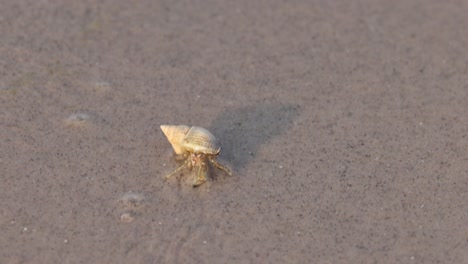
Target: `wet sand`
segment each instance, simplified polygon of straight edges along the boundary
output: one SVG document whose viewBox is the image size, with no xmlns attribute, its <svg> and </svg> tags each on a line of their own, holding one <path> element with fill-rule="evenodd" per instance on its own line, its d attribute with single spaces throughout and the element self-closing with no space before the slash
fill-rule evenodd
<svg viewBox="0 0 468 264">
<path fill-rule="evenodd" d="M 3 1 L 0 11 L 0 231 L 0 263 L 468 263 L 468 30 L 468 5 L 462 1 L 270 1 L 125 1 L 52 1 Z M 219 139 L 222 149 L 220 157 L 235 170 L 232 178 L 215 171 L 209 181 L 198 188 L 190 187 L 191 174 L 186 172 L 164 182 L 164 174 L 174 168 L 170 145 L 158 127 L 162 124 L 198 125 L 207 128 Z"/>
</svg>

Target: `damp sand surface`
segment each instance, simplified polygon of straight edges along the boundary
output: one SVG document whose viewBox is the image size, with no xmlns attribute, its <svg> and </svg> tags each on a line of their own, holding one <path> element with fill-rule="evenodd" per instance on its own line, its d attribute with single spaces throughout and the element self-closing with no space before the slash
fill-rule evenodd
<svg viewBox="0 0 468 264">
<path fill-rule="evenodd" d="M 468 5 L 462 2 L 414 1 L 186 1 L 3 1 L 0 16 L 0 263 L 466 263 L 468 256 L 468 142 L 467 138 L 468 110 L 468 27 Z M 207 183 L 192 189 L 193 175 L 185 171 L 165 181 L 163 176 L 175 168 L 170 145 L 158 127 L 163 124 L 203 126 L 212 132 L 221 144 L 220 160 L 234 169 L 232 178 L 214 169 Z"/>
</svg>

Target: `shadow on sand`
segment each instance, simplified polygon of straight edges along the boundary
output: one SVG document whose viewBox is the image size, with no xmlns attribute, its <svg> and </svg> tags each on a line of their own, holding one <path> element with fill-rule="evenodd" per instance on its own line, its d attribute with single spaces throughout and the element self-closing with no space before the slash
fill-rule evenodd
<svg viewBox="0 0 468 264">
<path fill-rule="evenodd" d="M 219 115 L 212 123 L 209 129 L 216 135 L 222 148 L 221 154 L 221 158 L 226 159 L 234 167 L 237 172 L 246 167 L 251 160 L 254 159 L 260 146 L 270 141 L 270 139 L 283 133 L 291 126 L 294 120 L 299 115 L 300 107 L 295 105 L 273 104 L 262 104 L 236 109 L 227 110 Z"/>
</svg>

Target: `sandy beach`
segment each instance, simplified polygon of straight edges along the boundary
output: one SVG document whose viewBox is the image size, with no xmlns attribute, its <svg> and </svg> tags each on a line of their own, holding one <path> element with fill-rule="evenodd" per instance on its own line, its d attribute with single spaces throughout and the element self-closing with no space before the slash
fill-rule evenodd
<svg viewBox="0 0 468 264">
<path fill-rule="evenodd" d="M 468 26 L 468 2 L 427 0 L 287 1 L 271 0 L 209 1 L 48 1 L 4 0 L 0 9 L 0 252 L 0 263 L 377 263 L 468 263 Z M 193 173 L 185 171 L 165 181 L 164 175 L 175 168 L 171 146 L 159 128 L 162 124 L 200 126 L 215 134 L 222 149 L 219 158 L 233 169 L 232 178 L 214 169 L 207 183 L 193 189 Z"/>
</svg>

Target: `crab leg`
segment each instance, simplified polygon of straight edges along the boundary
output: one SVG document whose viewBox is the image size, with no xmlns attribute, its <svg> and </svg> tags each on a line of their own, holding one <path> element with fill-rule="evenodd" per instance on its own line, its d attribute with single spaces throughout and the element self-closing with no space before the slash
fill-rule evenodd
<svg viewBox="0 0 468 264">
<path fill-rule="evenodd" d="M 229 175 L 230 176 L 232 176 L 232 174 L 229 168 L 217 162 L 214 158 L 211 158 L 209 159 L 212 164 L 217 168 L 223 171 Z"/>
<path fill-rule="evenodd" d="M 165 176 L 165 179 L 167 179 L 174 175 L 175 174 L 188 166 L 188 162 L 187 161 L 185 162 L 173 171 Z"/>
</svg>

